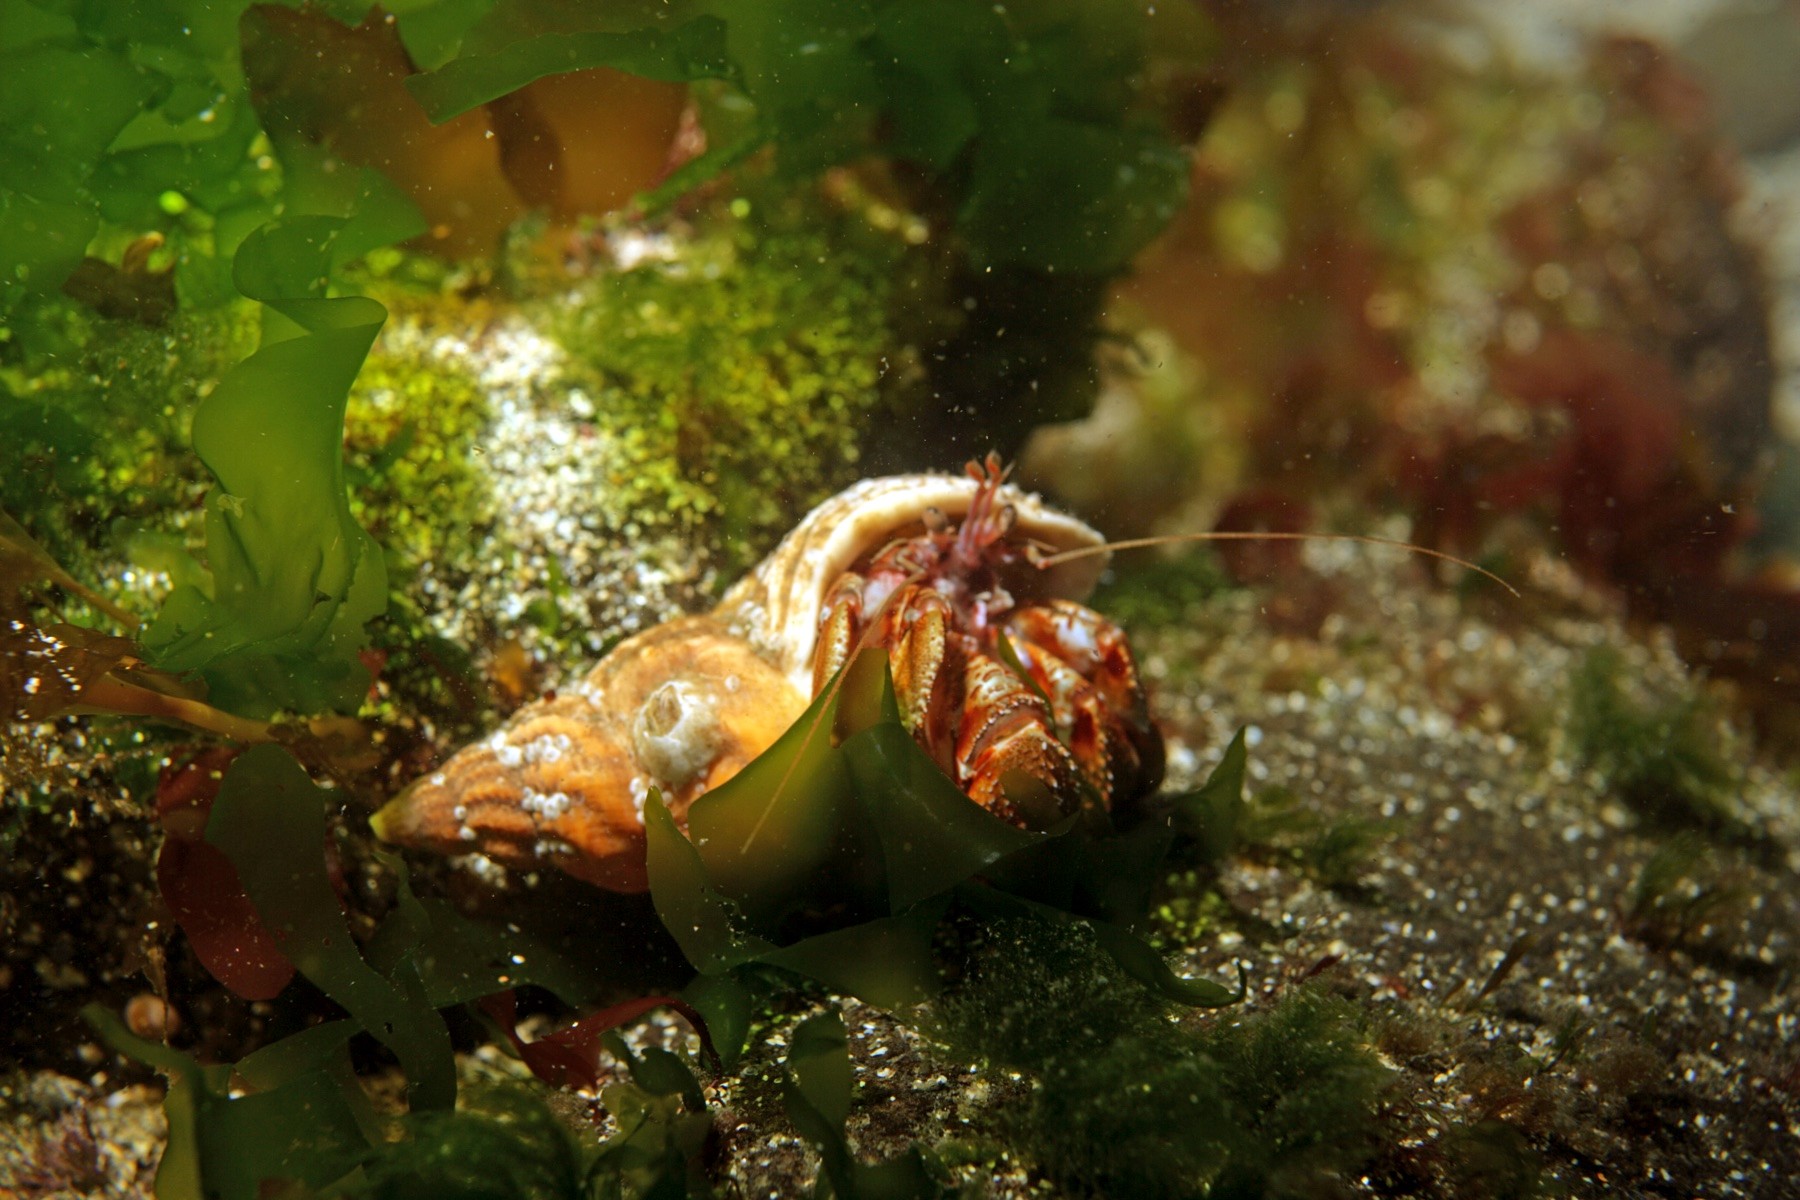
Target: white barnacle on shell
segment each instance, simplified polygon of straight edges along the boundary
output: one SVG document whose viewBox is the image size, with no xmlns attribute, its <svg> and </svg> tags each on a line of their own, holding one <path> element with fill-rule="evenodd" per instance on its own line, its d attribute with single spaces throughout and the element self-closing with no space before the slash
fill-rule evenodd
<svg viewBox="0 0 1800 1200">
<path fill-rule="evenodd" d="M 571 748 L 572 741 L 568 734 L 544 734 L 533 739 L 518 751 L 524 762 L 553 764 L 561 760 L 562 756 Z"/>
<path fill-rule="evenodd" d="M 683 787 L 710 767 L 723 744 L 723 731 L 715 698 L 707 685 L 683 678 L 662 684 L 651 694 L 637 714 L 632 727 L 632 743 L 637 757 L 652 777 L 673 788 Z"/>
<path fill-rule="evenodd" d="M 524 761 L 524 751 L 519 747 L 512 744 L 506 735 L 506 729 L 501 729 L 489 738 L 487 744 L 492 751 L 496 759 L 503 767 L 516 768 Z"/>
<path fill-rule="evenodd" d="M 559 819 L 568 809 L 571 800 L 563 791 L 541 792 L 528 786 L 523 789 L 523 794 L 520 800 L 520 807 L 541 822 L 552 822 Z"/>
</svg>

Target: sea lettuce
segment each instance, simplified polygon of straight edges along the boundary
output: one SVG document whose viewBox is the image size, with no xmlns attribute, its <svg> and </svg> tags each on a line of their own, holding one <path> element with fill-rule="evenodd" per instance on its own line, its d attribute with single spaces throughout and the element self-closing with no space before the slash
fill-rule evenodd
<svg viewBox="0 0 1800 1200">
<path fill-rule="evenodd" d="M 338 268 L 360 252 L 420 233 L 417 213 L 386 181 L 269 131 L 245 80 L 240 25 L 254 7 L 246 0 L 146 0 L 130 5 L 29 0 L 0 15 L 0 263 L 0 342 L 31 350 L 36 310 L 81 272 L 156 290 L 124 309 L 147 321 L 165 320 L 171 293 L 183 310 L 247 296 L 266 304 L 264 346 L 224 379 L 194 417 L 194 447 L 219 482 L 206 507 L 208 580 L 180 582 L 145 637 L 159 668 L 201 676 L 216 706 L 247 716 L 353 708 L 366 685 L 363 626 L 385 606 L 381 559 L 344 504 L 341 459 L 342 399 L 383 319 L 373 302 L 331 293 Z M 662 80 L 704 82 L 710 150 L 663 185 L 664 200 L 765 146 L 788 181 L 875 156 L 906 162 L 920 187 L 907 203 L 956 227 L 974 269 L 1098 277 L 1117 270 L 1164 224 L 1185 190 L 1185 157 L 1149 102 L 1145 81 L 1164 45 L 1203 46 L 1198 18 L 1151 15 L 1123 0 L 1026 0 L 1005 7 L 885 0 L 784 0 L 751 6 L 692 0 L 591 5 L 562 0 L 405 0 L 392 6 L 400 41 L 422 67 L 406 84 L 438 120 L 491 101 L 541 76 L 601 65 Z M 1033 396 L 1056 391 L 1030 351 L 1032 321 L 1011 324 L 1004 374 L 1031 373 Z M 1075 284 L 1076 326 L 1088 328 L 1098 292 Z M 333 0 L 320 11 L 345 23 L 365 18 L 366 5 Z M 981 362 L 979 347 L 959 347 L 949 358 Z"/>
<path fill-rule="evenodd" d="M 418 234 L 417 211 L 373 172 L 336 171 L 304 161 L 276 171 L 239 69 L 238 19 L 248 3 L 153 0 L 127 5 L 33 1 L 0 14 L 0 213 L 0 341 L 53 364 L 59 350 L 38 313 L 79 269 L 117 270 L 91 256 L 132 237 L 145 279 L 172 270 L 184 306 L 246 296 L 266 304 L 262 348 L 227 374 L 193 417 L 193 447 L 218 481 L 206 512 L 208 581 L 178 583 L 143 638 L 158 668 L 203 677 L 215 706 L 249 716 L 355 707 L 369 678 L 357 659 L 365 625 L 387 602 L 381 555 L 349 513 L 340 464 L 344 397 L 385 315 L 375 302 L 328 291 L 338 267 L 369 249 Z M 139 320 L 159 320 L 160 309 L 139 306 Z"/>
<path fill-rule="evenodd" d="M 302 216 L 271 223 L 248 238 L 236 258 L 239 290 L 267 304 L 262 348 L 227 374 L 194 416 L 194 448 L 220 482 L 207 501 L 206 526 L 211 593 L 192 586 L 175 588 L 145 638 L 163 670 L 201 672 L 218 707 L 260 716 L 283 708 L 304 711 L 354 707 L 369 680 L 356 655 L 365 643 L 364 624 L 386 607 L 386 577 L 379 548 L 352 518 L 344 483 L 341 449 L 343 413 L 349 388 L 386 315 L 380 304 L 362 297 L 327 297 L 321 284 L 336 263 L 413 231 L 410 205 L 376 189 L 377 202 L 356 217 Z"/>
<path fill-rule="evenodd" d="M 54 293 L 75 269 L 99 227 L 98 206 L 88 186 L 99 157 L 122 129 L 159 95 L 161 82 L 117 51 L 75 43 L 57 36 L 30 37 L 19 18 L 44 15 L 29 8 L 7 19 L 0 41 L 7 45 L 7 69 L 0 73 L 0 261 L 10 268 L 0 275 L 0 302 L 8 310 L 26 296 Z"/>
<path fill-rule="evenodd" d="M 0 262 L 9 266 L 0 282 L 0 320 L 27 299 L 54 294 L 90 251 L 90 242 L 112 229 L 133 237 L 152 230 L 167 238 L 184 300 L 209 303 L 231 297 L 228 268 L 238 241 L 275 211 L 280 177 L 250 152 L 260 128 L 237 68 L 237 19 L 250 0 L 139 0 L 131 5 L 25 0 L 0 11 L 0 48 L 8 68 L 0 74 Z"/>
</svg>

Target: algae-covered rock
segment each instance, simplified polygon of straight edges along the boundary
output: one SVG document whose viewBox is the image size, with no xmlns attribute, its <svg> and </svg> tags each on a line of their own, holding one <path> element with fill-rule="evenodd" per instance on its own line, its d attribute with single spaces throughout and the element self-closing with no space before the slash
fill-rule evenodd
<svg viewBox="0 0 1800 1200">
<path fill-rule="evenodd" d="M 908 273 L 899 236 L 820 199 L 771 199 L 766 207 L 741 198 L 690 220 L 606 227 L 565 267 L 528 263 L 516 296 L 377 287 L 394 312 L 351 396 L 346 430 L 358 515 L 382 543 L 396 583 L 392 624 L 381 640 L 392 661 L 427 641 L 473 655 L 501 678 L 501 703 L 517 703 L 536 683 L 572 672 L 614 641 L 684 610 L 694 609 L 777 539 L 800 513 L 854 476 L 865 432 L 915 384 L 917 351 L 896 335 L 893 310 Z"/>
</svg>

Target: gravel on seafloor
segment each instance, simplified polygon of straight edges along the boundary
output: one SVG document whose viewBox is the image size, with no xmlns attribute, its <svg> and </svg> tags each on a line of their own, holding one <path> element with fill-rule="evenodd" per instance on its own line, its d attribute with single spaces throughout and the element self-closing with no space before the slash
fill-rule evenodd
<svg viewBox="0 0 1800 1200">
<path fill-rule="evenodd" d="M 1473 615 L 1448 592 L 1410 587 L 1374 566 L 1342 591 L 1317 640 L 1273 635 L 1260 627 L 1264 597 L 1238 594 L 1208 608 L 1192 628 L 1138 639 L 1152 675 L 1189 681 L 1158 704 L 1180 761 L 1191 743 L 1204 767 L 1236 725 L 1249 731 L 1251 785 L 1291 789 L 1321 818 L 1381 817 L 1392 833 L 1351 888 L 1323 888 L 1301 871 L 1235 859 L 1222 874 L 1221 892 L 1280 937 L 1260 946 L 1232 934 L 1185 952 L 1188 968 L 1221 978 L 1238 956 L 1252 965 L 1253 1003 L 1330 956 L 1347 993 L 1381 1009 L 1432 1017 L 1448 1040 L 1401 1067 L 1423 1107 L 1449 1121 L 1492 1112 L 1525 1127 L 1544 1154 L 1547 1173 L 1571 1195 L 1782 1196 L 1800 1173 L 1800 1007 L 1791 988 L 1800 923 L 1795 846 L 1800 817 L 1793 776 L 1752 760 L 1741 763 L 1737 806 L 1766 839 L 1762 853 L 1714 846 L 1722 870 L 1748 898 L 1715 928 L 1679 947 L 1659 947 L 1634 934 L 1629 919 L 1636 881 L 1670 835 L 1646 827 L 1578 756 L 1568 737 L 1571 672 L 1595 646 L 1617 647 L 1621 686 L 1678 695 L 1701 685 L 1659 633 L 1638 641 L 1609 618 L 1554 612 L 1523 622 Z M 1484 1061 L 1517 1049 L 1549 1065 L 1528 1079 L 1537 1096 L 1495 1097 Z M 1751 739 L 1721 728 L 1724 755 L 1747 749 Z M 1565 1054 L 1562 1042 L 1578 1031 L 1580 1054 Z"/>
<path fill-rule="evenodd" d="M 139 1084 L 109 1091 L 50 1071 L 0 1078 L 0 1172 L 0 1195 L 47 1200 L 64 1197 L 147 1198 L 166 1132 L 159 1088 Z"/>
</svg>

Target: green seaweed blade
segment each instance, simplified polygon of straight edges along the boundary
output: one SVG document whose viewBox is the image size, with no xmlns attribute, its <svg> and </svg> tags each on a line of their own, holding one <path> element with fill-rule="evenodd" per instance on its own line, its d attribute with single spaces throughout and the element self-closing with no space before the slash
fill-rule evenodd
<svg viewBox="0 0 1800 1200">
<path fill-rule="evenodd" d="M 271 223 L 252 234 L 238 251 L 235 277 L 241 291 L 267 304 L 262 348 L 227 374 L 194 416 L 194 448 L 220 483 L 207 500 L 206 529 L 211 593 L 189 584 L 174 589 L 144 638 L 161 669 L 202 674 L 214 705 L 248 715 L 354 709 L 369 683 L 357 654 L 366 644 L 365 623 L 386 609 L 386 574 L 379 548 L 351 515 L 341 460 L 343 416 L 350 387 L 387 315 L 378 302 L 362 297 L 326 297 L 323 284 L 335 264 L 415 231 L 417 212 L 411 206 L 378 192 L 357 217 L 302 216 Z"/>
<path fill-rule="evenodd" d="M 354 1019 L 397 1055 L 408 1076 L 408 1094 L 415 1109 L 446 1108 L 454 1103 L 455 1079 L 448 1032 L 411 963 L 405 961 L 391 980 L 377 972 L 359 954 L 332 887 L 324 859 L 327 796 L 284 749 L 258 745 L 236 759 L 226 774 L 207 826 L 207 840 L 230 857 L 255 906 L 299 971 L 346 1009 Z"/>
<path fill-rule="evenodd" d="M 295 1182 L 315 1189 L 334 1182 L 366 1154 L 377 1132 L 350 1072 L 346 1042 L 353 1028 L 343 1021 L 320 1026 L 250 1056 L 238 1065 L 250 1092 L 233 1095 L 231 1066 L 202 1067 L 187 1054 L 133 1035 L 113 1013 L 98 1004 L 83 1009 L 83 1017 L 112 1049 L 158 1068 L 169 1078 L 164 1107 L 169 1123 L 167 1146 L 155 1178 L 157 1200 L 256 1200 L 278 1182 Z"/>
</svg>

